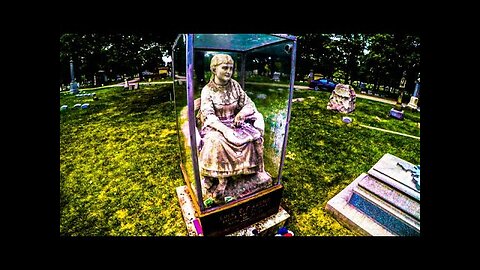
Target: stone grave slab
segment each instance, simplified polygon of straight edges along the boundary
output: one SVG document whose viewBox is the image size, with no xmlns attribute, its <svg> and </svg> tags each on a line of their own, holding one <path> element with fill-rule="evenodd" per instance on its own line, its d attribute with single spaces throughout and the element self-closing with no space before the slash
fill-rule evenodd
<svg viewBox="0 0 480 270">
<path fill-rule="evenodd" d="M 402 168 L 399 164 L 400 163 L 406 164 L 413 167 L 413 164 L 388 153 L 387 153 L 367 172 L 374 177 L 386 183 L 387 184 L 391 185 L 412 197 L 420 201 L 420 191 L 412 180 L 411 172 L 406 170 Z"/>
</svg>

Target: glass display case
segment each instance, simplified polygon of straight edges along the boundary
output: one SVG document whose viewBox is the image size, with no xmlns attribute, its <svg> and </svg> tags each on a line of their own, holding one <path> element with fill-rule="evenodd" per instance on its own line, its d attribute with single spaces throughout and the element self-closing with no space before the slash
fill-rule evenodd
<svg viewBox="0 0 480 270">
<path fill-rule="evenodd" d="M 264 219 L 278 212 L 280 205 L 283 189 L 281 178 L 287 143 L 290 114 L 294 85 L 297 40 L 295 36 L 284 34 L 182 34 L 177 37 L 172 50 L 172 70 L 180 165 L 185 182 L 185 189 L 188 194 L 194 212 L 193 217 L 189 218 L 204 235 L 225 235 Z M 220 80 L 224 85 L 219 84 L 214 78 L 225 74 L 229 79 Z M 219 75 L 221 67 L 226 69 Z"/>
</svg>

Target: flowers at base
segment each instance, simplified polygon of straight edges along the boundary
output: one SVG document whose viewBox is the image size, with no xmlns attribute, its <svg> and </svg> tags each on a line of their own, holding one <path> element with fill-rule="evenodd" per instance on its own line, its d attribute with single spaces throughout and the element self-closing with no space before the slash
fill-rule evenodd
<svg viewBox="0 0 480 270">
<path fill-rule="evenodd" d="M 235 200 L 235 197 L 229 196 L 227 196 L 224 198 L 225 202 L 226 203 L 227 203 L 231 201 Z"/>
<path fill-rule="evenodd" d="M 209 207 L 213 205 L 214 203 L 214 199 L 210 197 L 205 200 L 204 201 L 204 205 L 207 207 Z"/>
</svg>

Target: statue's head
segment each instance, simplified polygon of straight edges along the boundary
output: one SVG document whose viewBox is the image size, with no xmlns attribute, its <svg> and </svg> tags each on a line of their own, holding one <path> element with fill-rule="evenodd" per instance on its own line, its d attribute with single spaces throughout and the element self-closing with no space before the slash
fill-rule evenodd
<svg viewBox="0 0 480 270">
<path fill-rule="evenodd" d="M 211 69 L 212 73 L 215 73 L 215 69 L 218 65 L 225 64 L 234 64 L 234 62 L 231 56 L 227 54 L 217 54 L 213 56 L 210 63 L 210 71 Z"/>
</svg>

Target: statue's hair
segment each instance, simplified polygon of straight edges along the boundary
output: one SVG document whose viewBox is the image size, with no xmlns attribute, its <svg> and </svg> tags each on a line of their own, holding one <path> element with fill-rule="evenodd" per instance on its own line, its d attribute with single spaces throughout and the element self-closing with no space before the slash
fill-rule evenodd
<svg viewBox="0 0 480 270">
<path fill-rule="evenodd" d="M 234 64 L 234 62 L 231 56 L 227 54 L 217 54 L 213 56 L 210 63 L 210 70 L 214 73 L 215 66 L 216 67 L 221 64 Z"/>
</svg>

